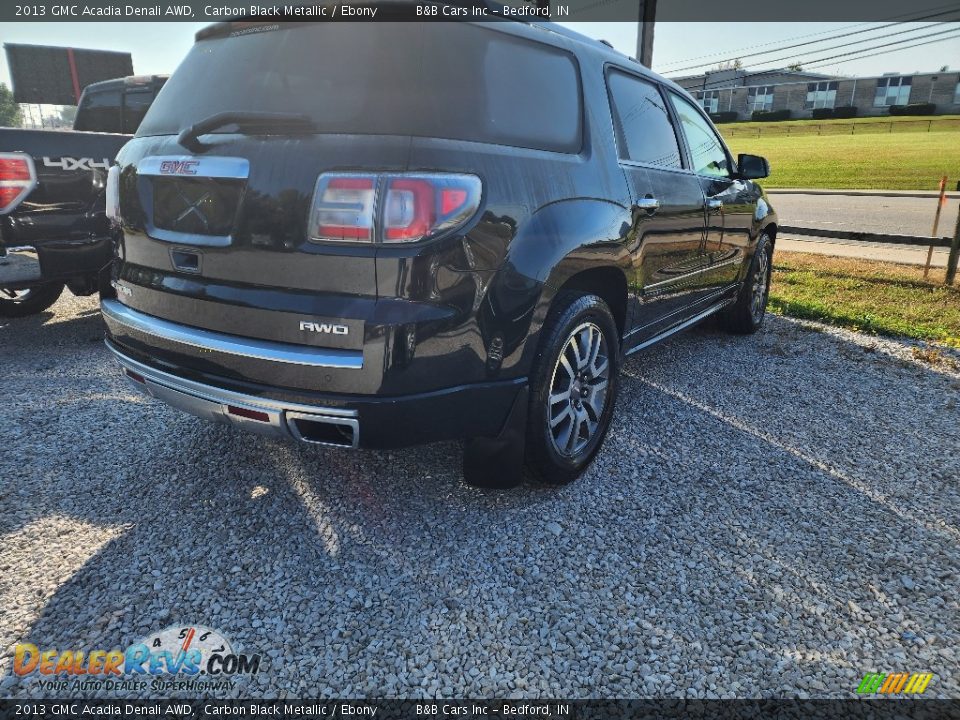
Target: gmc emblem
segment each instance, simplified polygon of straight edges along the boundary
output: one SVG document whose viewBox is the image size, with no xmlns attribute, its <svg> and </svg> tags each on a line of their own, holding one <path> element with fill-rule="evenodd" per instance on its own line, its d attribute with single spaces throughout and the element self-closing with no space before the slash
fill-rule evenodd
<svg viewBox="0 0 960 720">
<path fill-rule="evenodd" d="M 190 175 L 197 175 L 196 167 L 200 162 L 197 160 L 165 160 L 160 163 L 160 174 Z"/>
<path fill-rule="evenodd" d="M 339 335 L 347 335 L 350 329 L 345 325 L 322 323 L 316 323 L 308 321 L 300 321 L 300 330 Z"/>
</svg>

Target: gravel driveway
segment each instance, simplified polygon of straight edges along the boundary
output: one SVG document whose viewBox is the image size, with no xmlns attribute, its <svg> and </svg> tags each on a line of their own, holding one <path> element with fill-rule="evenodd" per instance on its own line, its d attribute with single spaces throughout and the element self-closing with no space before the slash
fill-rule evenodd
<svg viewBox="0 0 960 720">
<path fill-rule="evenodd" d="M 618 413 L 604 451 L 587 474 L 571 486 L 484 493 L 461 484 L 459 447 L 450 443 L 405 451 L 352 453 L 281 444 L 203 422 L 136 395 L 121 378 L 101 341 L 101 322 L 94 300 L 64 297 L 50 314 L 0 323 L 0 697 L 45 694 L 10 675 L 14 643 L 28 641 L 44 647 L 117 648 L 173 623 L 196 623 L 219 629 L 241 650 L 264 654 L 262 671 L 231 691 L 234 695 L 296 696 L 851 696 L 865 672 L 934 672 L 927 695 L 960 697 L 960 376 L 915 362 L 907 345 L 772 317 L 762 334 L 736 339 L 703 327 L 633 356 L 626 364 Z"/>
</svg>

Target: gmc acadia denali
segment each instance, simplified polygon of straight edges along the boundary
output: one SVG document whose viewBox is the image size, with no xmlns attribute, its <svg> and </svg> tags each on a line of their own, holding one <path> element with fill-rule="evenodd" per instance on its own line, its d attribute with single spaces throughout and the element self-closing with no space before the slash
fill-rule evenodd
<svg viewBox="0 0 960 720">
<path fill-rule="evenodd" d="M 611 423 L 621 358 L 717 312 L 733 333 L 752 333 L 763 323 L 777 220 L 754 179 L 768 175 L 766 160 L 742 154 L 735 163 L 709 119 L 683 90 L 608 47 L 551 23 L 495 22 L 335 24 L 221 23 L 203 30 L 109 173 L 107 206 L 122 233 L 112 277 L 118 298 L 102 302 L 108 345 L 135 386 L 181 410 L 264 434 L 343 447 L 393 447 L 440 440 L 465 439 L 464 472 L 467 481 L 493 487 L 516 483 L 524 463 L 541 480 L 559 484 L 576 478 L 596 454 Z"/>
</svg>

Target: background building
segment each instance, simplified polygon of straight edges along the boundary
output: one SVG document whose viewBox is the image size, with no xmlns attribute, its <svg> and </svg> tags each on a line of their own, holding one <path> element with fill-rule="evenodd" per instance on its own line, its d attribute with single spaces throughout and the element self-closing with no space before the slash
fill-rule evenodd
<svg viewBox="0 0 960 720">
<path fill-rule="evenodd" d="M 889 74 L 871 77 L 840 77 L 796 70 L 753 71 L 746 69 L 727 69 L 672 79 L 696 97 L 709 113 L 737 112 L 737 119 L 749 119 L 754 111 L 790 110 L 792 118 L 809 118 L 816 108 L 856 107 L 858 116 L 888 115 L 890 106 L 917 103 L 932 103 L 936 105 L 935 114 L 960 114 L 960 75 L 957 71 L 905 74 Z"/>
</svg>

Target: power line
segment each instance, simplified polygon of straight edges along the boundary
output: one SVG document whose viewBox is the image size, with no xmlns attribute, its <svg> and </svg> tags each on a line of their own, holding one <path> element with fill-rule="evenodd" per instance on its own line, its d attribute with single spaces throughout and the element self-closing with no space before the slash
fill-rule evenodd
<svg viewBox="0 0 960 720">
<path fill-rule="evenodd" d="M 953 27 L 946 30 L 918 37 L 910 38 L 856 50 L 831 56 L 810 59 L 801 62 L 807 67 L 815 66 L 819 67 L 835 59 L 855 55 L 859 56 L 850 60 L 861 59 L 860 54 L 876 50 L 919 40 L 924 40 L 946 34 L 959 32 L 957 28 Z M 776 72 L 775 68 L 744 74 L 736 79 L 740 80 Z M 722 86 L 730 80 L 715 80 L 717 81 L 704 82 L 702 87 L 694 89 L 699 90 L 714 89 L 717 85 Z M 897 49 L 902 50 L 930 44 L 930 41 Z M 940 39 L 945 40 L 960 36 L 960 35 Z M 873 53 L 875 55 L 884 53 Z M 939 39 L 932 42 L 939 42 Z"/>
<path fill-rule="evenodd" d="M 767 55 L 776 52 L 812 45 L 870 32 L 874 32 L 895 26 L 902 26 L 904 21 L 897 21 L 874 27 L 836 35 L 826 38 L 780 47 L 775 50 L 770 50 L 737 56 L 734 60 Z M 884 35 L 859 40 L 847 44 L 855 44 L 861 42 L 867 42 L 906 33 L 929 28 L 936 24 L 937 23 L 921 28 L 914 28 Z M 913 19 L 917 21 L 925 20 L 944 15 L 956 14 L 956 10 L 952 9 Z M 701 63 L 670 71 L 672 73 L 685 72 L 713 64 L 712 62 Z M 780 62 L 790 57 L 771 60 L 760 61 L 759 65 L 773 62 Z M 820 48 L 813 51 L 818 52 L 836 49 L 843 46 L 834 46 L 829 48 Z"/>
<path fill-rule="evenodd" d="M 783 48 L 779 46 L 781 42 L 801 39 L 823 35 L 845 30 L 866 25 L 872 25 L 872 22 L 866 22 L 832 29 L 786 38 L 782 40 L 748 46 L 741 49 L 748 50 L 776 45 L 778 50 Z M 662 68 L 668 68 L 671 66 L 706 58 L 714 58 L 725 54 L 729 51 L 721 51 L 704 55 L 691 57 L 666 63 Z M 675 72 L 672 70 L 664 70 L 664 72 Z M 702 65 L 713 63 L 715 61 L 711 61 Z M 822 41 L 828 40 L 832 38 L 827 38 Z"/>
<path fill-rule="evenodd" d="M 872 42 L 910 33 L 925 31 L 942 25 L 945 23 L 933 23 L 925 26 L 911 28 L 894 32 L 832 46 L 819 48 L 810 52 L 818 53 L 831 51 L 848 47 L 857 44 Z M 797 61 L 795 55 L 789 55 L 760 61 L 751 65 L 773 65 L 787 61 Z M 919 39 L 927 36 L 916 36 L 911 38 L 904 38 L 903 42 Z"/>
<path fill-rule="evenodd" d="M 890 51 L 878 52 L 859 56 L 843 62 L 849 62 L 875 56 L 894 53 L 927 45 L 960 38 L 960 34 L 958 34 L 953 36 L 945 37 L 901 48 L 898 48 Z M 831 62 L 826 62 L 821 64 L 812 66 L 815 67 L 821 67 L 832 64 Z"/>
<path fill-rule="evenodd" d="M 866 25 L 873 25 L 873 22 L 865 22 L 803 35 L 794 36 L 775 41 L 748 46 L 741 49 L 748 50 L 778 44 L 777 51 L 798 46 L 789 46 L 785 48 L 779 43 L 848 30 Z M 920 21 L 934 16 L 915 16 L 916 10 L 898 15 L 887 16 L 880 21 L 900 19 L 898 23 L 889 23 L 891 25 L 914 21 Z M 724 55 L 728 51 L 722 51 L 714 53 L 692 57 L 667 63 L 663 66 L 665 68 L 699 59 Z M 927 8 L 921 12 L 944 10 L 956 12 L 956 4 L 952 2 L 943 5 Z M 871 29 L 875 30 L 882 29 L 890 25 L 879 25 Z M 834 37 L 830 37 L 814 42 L 824 42 L 834 39 Z M 729 60 L 737 58 L 725 58 Z M 668 72 L 680 72 L 671 70 Z M 835 37 L 842 37 L 842 34 Z"/>
</svg>

